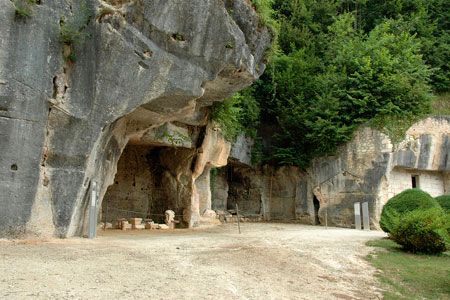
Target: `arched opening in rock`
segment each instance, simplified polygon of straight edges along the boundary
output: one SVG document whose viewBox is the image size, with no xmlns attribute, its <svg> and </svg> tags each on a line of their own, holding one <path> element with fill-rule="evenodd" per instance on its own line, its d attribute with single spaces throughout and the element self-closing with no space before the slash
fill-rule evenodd
<svg viewBox="0 0 450 300">
<path fill-rule="evenodd" d="M 158 146 L 129 142 L 123 151 L 117 165 L 117 170 L 113 184 L 108 187 L 102 202 L 102 214 L 101 221 L 110 223 L 117 228 L 121 219 L 141 218 L 145 221 L 160 224 L 164 223 L 165 210 L 173 210 L 181 227 L 187 226 L 182 221 L 183 210 L 186 202 L 187 192 L 184 187 L 189 185 L 187 176 L 179 176 L 174 172 L 172 163 L 176 163 L 177 157 L 189 156 L 190 149 Z"/>
<path fill-rule="evenodd" d="M 313 199 L 314 211 L 314 219 L 315 217 L 314 225 L 320 225 L 319 212 L 320 207 L 320 203 L 316 196 L 314 195 Z"/>
</svg>

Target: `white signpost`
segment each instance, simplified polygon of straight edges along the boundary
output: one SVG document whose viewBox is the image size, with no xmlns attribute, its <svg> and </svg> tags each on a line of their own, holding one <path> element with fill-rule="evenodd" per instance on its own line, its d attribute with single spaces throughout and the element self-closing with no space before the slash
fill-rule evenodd
<svg viewBox="0 0 450 300">
<path fill-rule="evenodd" d="M 361 211 L 360 202 L 355 202 L 357 203 L 354 203 L 355 223 L 355 229 L 360 230 L 361 230 Z"/>
<path fill-rule="evenodd" d="M 91 183 L 90 195 L 89 216 L 88 234 L 88 238 L 95 238 L 97 234 L 97 228 L 98 206 L 98 199 L 97 184 L 94 180 Z"/>
<path fill-rule="evenodd" d="M 368 202 L 364 202 L 363 204 L 362 202 L 362 208 L 363 224 L 364 230 L 370 230 L 370 224 L 369 219 L 370 221 L 369 214 L 369 207 Z"/>
</svg>

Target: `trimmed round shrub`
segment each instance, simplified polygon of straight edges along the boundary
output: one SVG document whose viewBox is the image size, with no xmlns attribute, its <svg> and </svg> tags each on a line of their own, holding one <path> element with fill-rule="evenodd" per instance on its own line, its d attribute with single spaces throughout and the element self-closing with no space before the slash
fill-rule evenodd
<svg viewBox="0 0 450 300">
<path fill-rule="evenodd" d="M 450 195 L 443 195 L 435 198 L 438 203 L 444 211 L 445 212 L 448 214 L 450 214 Z"/>
<path fill-rule="evenodd" d="M 380 221 L 380 225 L 383 231 L 389 233 L 391 229 L 396 222 L 398 218 L 402 217 L 406 213 L 419 209 L 424 210 L 429 209 L 435 207 L 440 207 L 437 201 L 427 193 L 419 189 L 408 189 L 397 195 L 388 200 L 388 201 L 383 207 L 381 216 Z"/>
<path fill-rule="evenodd" d="M 450 227 L 450 216 L 444 214 L 441 208 L 432 208 L 427 210 L 415 210 L 405 214 L 399 220 L 391 229 L 390 235 L 393 240 L 402 246 L 404 250 L 416 253 L 416 252 L 428 254 L 438 254 L 444 252 L 448 248 L 450 241 L 449 231 Z"/>
</svg>

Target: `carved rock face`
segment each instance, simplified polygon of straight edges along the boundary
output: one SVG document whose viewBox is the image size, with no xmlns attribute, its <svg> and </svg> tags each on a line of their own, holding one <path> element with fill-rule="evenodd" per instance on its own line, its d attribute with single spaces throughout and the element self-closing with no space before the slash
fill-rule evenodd
<svg viewBox="0 0 450 300">
<path fill-rule="evenodd" d="M 109 7 L 108 14 L 100 13 L 105 2 L 90 0 L 87 5 L 98 12 L 97 17 L 90 20 L 86 31 L 93 36 L 81 43 L 63 46 L 59 43 L 58 26 L 60 15 L 76 15 L 80 8 L 76 2 L 72 7 L 65 1 L 47 1 L 34 7 L 34 15 L 25 22 L 15 20 L 13 4 L 8 1 L 0 9 L 1 24 L 0 71 L 0 121 L 1 149 L 0 217 L 4 220 L 0 226 L 1 235 L 26 232 L 41 235 L 55 235 L 63 236 L 80 235 L 85 232 L 87 219 L 88 189 L 91 181 L 97 181 L 100 189 L 100 202 L 113 180 L 119 158 L 128 142 L 156 145 L 159 141 L 149 138 L 154 130 L 169 122 L 177 122 L 179 127 L 193 126 L 192 142 L 190 154 L 194 160 L 203 141 L 194 132 L 205 126 L 208 107 L 214 101 L 220 101 L 253 82 L 264 70 L 263 55 L 270 43 L 270 36 L 265 28 L 259 28 L 258 16 L 244 1 L 195 0 L 189 1 L 181 0 L 127 1 L 123 4 Z M 200 159 L 202 165 L 180 165 L 179 177 L 187 169 L 188 193 L 192 194 L 191 203 L 185 205 L 189 226 L 194 224 L 199 213 L 195 189 L 195 179 L 204 172 L 201 168 L 211 163 L 217 166 L 222 164 L 211 160 Z M 77 58 L 76 63 L 68 62 L 62 55 L 70 50 Z M 158 145 L 167 146 L 166 140 Z"/>
</svg>

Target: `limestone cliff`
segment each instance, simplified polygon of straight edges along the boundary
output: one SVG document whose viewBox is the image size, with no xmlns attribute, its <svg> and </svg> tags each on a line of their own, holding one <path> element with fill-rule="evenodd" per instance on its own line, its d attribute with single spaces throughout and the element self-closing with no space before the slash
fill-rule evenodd
<svg viewBox="0 0 450 300">
<path fill-rule="evenodd" d="M 221 136 L 206 126 L 207 109 L 213 101 L 220 101 L 252 83 L 264 70 L 263 58 L 271 39 L 267 29 L 261 28 L 257 13 L 243 0 L 152 0 L 112 1 L 88 0 L 86 5 L 97 14 L 87 22 L 86 39 L 66 47 L 59 42 L 60 15 L 65 15 L 67 19 L 78 13 L 84 0 L 41 1 L 33 7 L 34 14 L 24 20 L 15 17 L 14 4 L 8 0 L 1 0 L 0 13 L 0 152 L 0 201 L 1 235 L 26 233 L 30 234 L 68 236 L 85 234 L 88 192 L 91 181 L 99 182 L 101 200 L 114 179 L 119 158 L 127 143 L 139 145 L 171 146 L 170 122 L 177 132 L 182 132 L 189 137 L 189 142 L 183 142 L 177 154 L 171 153 L 167 162 L 171 176 L 184 192 L 181 208 L 185 210 L 184 219 L 189 226 L 196 226 L 200 217 L 200 206 L 196 182 L 208 167 L 224 165 L 223 159 L 214 154 L 219 146 L 221 156 L 227 155 L 230 150 Z M 71 62 L 65 57 L 69 50 L 77 57 L 76 62 Z"/>
</svg>

